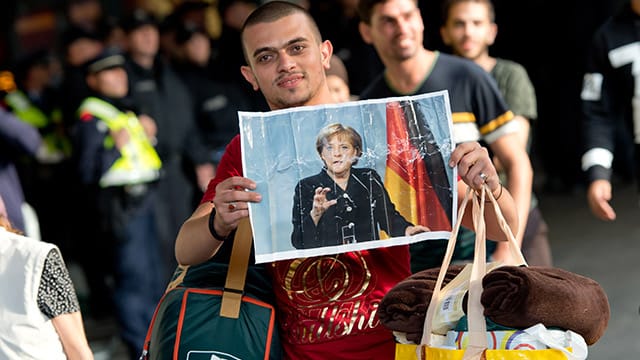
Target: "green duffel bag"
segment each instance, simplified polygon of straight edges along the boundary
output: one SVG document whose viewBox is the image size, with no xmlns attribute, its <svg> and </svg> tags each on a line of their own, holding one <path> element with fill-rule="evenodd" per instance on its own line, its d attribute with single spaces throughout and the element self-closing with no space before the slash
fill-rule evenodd
<svg viewBox="0 0 640 360">
<path fill-rule="evenodd" d="M 174 274 L 172 282 L 158 304 L 148 329 L 141 360 L 190 360 L 233 359 L 254 360 L 252 359 L 278 360 L 283 357 L 276 322 L 276 312 L 272 303 L 272 295 L 270 289 L 270 281 L 262 264 L 248 266 L 248 268 L 236 267 L 236 271 L 228 270 L 235 264 L 227 265 L 216 261 L 215 256 L 212 260 L 198 265 L 178 268 Z M 223 306 L 223 296 L 227 296 L 226 304 Z M 228 316 L 231 307 L 233 315 Z M 233 277 L 237 282 L 230 281 Z"/>
</svg>

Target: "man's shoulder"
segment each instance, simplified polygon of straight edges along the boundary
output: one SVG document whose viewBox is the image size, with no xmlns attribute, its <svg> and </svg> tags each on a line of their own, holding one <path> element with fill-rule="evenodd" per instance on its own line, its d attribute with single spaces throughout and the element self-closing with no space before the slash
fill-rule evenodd
<svg viewBox="0 0 640 360">
<path fill-rule="evenodd" d="M 484 71 L 481 67 L 471 60 L 458 56 L 441 52 L 438 52 L 438 56 L 435 63 L 434 67 L 437 66 L 451 69 L 457 71 L 465 71 L 473 73 L 477 73 L 480 69 L 483 73 Z"/>
<path fill-rule="evenodd" d="M 504 59 L 496 59 L 497 61 L 495 66 L 491 71 L 491 76 L 500 84 L 512 84 L 509 86 L 514 86 L 514 84 L 523 84 L 519 86 L 526 86 L 531 87 L 533 86 L 525 66 L 515 61 Z"/>
<path fill-rule="evenodd" d="M 240 156 L 241 146 L 241 136 L 240 134 L 236 134 L 229 142 L 226 147 L 225 150 L 226 152 L 230 152 L 234 153 L 237 152 L 237 155 Z"/>
<path fill-rule="evenodd" d="M 493 71 L 507 72 L 514 73 L 526 73 L 525 67 L 521 64 L 515 61 L 507 59 L 500 58 L 496 58 L 496 64 Z"/>
<path fill-rule="evenodd" d="M 464 86 L 457 87 L 456 84 L 466 84 L 473 87 L 491 80 L 489 75 L 484 69 L 474 62 L 468 59 L 453 55 L 440 52 L 437 58 L 427 82 L 445 84 L 449 90 L 464 88 Z"/>
</svg>

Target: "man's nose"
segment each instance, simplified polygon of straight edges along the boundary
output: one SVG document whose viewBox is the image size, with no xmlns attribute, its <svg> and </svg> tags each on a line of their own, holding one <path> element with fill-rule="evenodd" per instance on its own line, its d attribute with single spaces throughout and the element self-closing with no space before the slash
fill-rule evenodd
<svg viewBox="0 0 640 360">
<path fill-rule="evenodd" d="M 399 18 L 397 21 L 397 28 L 399 32 L 404 33 L 408 32 L 410 28 L 411 24 L 412 23 L 408 20 L 403 18 Z"/>
<path fill-rule="evenodd" d="M 279 56 L 278 61 L 278 71 L 290 71 L 295 68 L 296 64 L 293 57 L 288 54 L 284 51 L 282 51 Z"/>
</svg>

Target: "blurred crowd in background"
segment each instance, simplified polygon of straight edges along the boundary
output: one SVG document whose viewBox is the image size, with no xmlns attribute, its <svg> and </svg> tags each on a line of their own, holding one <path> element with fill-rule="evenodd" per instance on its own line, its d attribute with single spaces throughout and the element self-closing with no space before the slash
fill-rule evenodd
<svg viewBox="0 0 640 360">
<path fill-rule="evenodd" d="M 199 1 L 177 0 L 29 0 L 5 2 L 0 16 L 3 36 L 0 40 L 0 95 L 3 108 L 37 128 L 42 136 L 42 145 L 23 151 L 10 150 L 9 139 L 0 144 L 0 159 L 15 163 L 21 189 L 1 188 L 0 194 L 8 204 L 20 190 L 29 208 L 9 216 L 15 226 L 30 235 L 58 245 L 67 262 L 79 265 L 85 274 L 91 296 L 79 293 L 85 316 L 98 318 L 112 314 L 114 305 L 107 294 L 112 286 L 113 264 L 109 255 L 113 245 L 101 230 L 103 209 L 97 203 L 97 183 L 91 174 L 80 175 L 77 170 L 82 158 L 76 138 L 82 130 L 83 119 L 77 108 L 97 90 L 87 85 L 88 62 L 120 53 L 126 60 L 103 68 L 123 67 L 127 74 L 129 94 L 123 101 L 136 114 L 150 116 L 154 122 L 155 146 L 162 165 L 153 214 L 162 248 L 159 255 L 162 280 L 167 280 L 175 266 L 173 243 L 179 227 L 197 205 L 228 141 L 238 132 L 237 111 L 268 111 L 264 98 L 242 78 L 239 68 L 244 62 L 239 35 L 244 20 L 261 0 L 221 0 Z M 531 150 L 536 192 L 564 192 L 585 191 L 580 166 L 581 111 L 580 95 L 587 51 L 594 31 L 624 1 L 590 0 L 568 2 L 495 0 L 499 36 L 491 50 L 493 55 L 519 62 L 525 67 L 534 85 L 538 101 L 538 118 L 532 127 L 533 139 Z M 357 0 L 300 0 L 295 2 L 309 9 L 318 23 L 323 37 L 332 41 L 335 55 L 344 63 L 352 98 L 357 98 L 358 94 L 384 68 L 373 48 L 363 42 L 358 31 Z M 423 0 L 419 2 L 425 24 L 425 47 L 449 53 L 437 31 L 442 23 L 441 2 Z M 633 173 L 630 140 L 621 135 L 614 163 L 615 174 L 620 181 L 630 181 Z M 148 190 L 127 188 L 132 194 Z"/>
</svg>

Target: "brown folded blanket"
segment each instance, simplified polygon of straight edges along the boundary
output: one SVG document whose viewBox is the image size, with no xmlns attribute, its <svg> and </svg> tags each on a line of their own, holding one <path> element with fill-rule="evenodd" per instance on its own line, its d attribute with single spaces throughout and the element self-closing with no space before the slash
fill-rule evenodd
<svg viewBox="0 0 640 360">
<path fill-rule="evenodd" d="M 557 327 L 567 330 L 571 330 L 581 335 L 589 346 L 593 344 L 605 333 L 610 316 L 610 308 L 606 293 L 597 282 L 589 278 L 557 268 L 547 267 L 528 267 L 502 266 L 485 275 L 483 279 L 483 292 L 481 298 L 485 316 L 496 323 L 504 326 L 516 328 L 525 328 L 541 323 L 547 327 Z"/>
<path fill-rule="evenodd" d="M 427 309 L 436 283 L 440 269 L 439 267 L 421 271 L 412 275 L 395 285 L 383 298 L 379 306 L 378 313 L 379 318 L 383 326 L 393 331 L 397 331 L 406 333 L 407 339 L 415 343 L 420 343 Z M 443 287 L 454 278 L 464 267 L 464 265 L 451 265 L 448 269 L 443 282 Z"/>
</svg>

